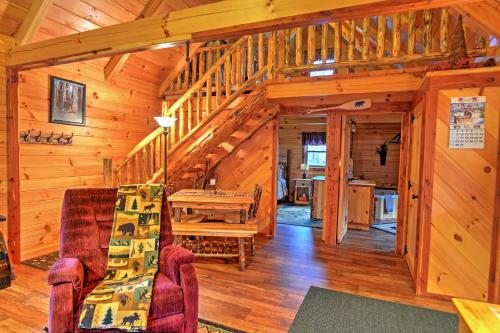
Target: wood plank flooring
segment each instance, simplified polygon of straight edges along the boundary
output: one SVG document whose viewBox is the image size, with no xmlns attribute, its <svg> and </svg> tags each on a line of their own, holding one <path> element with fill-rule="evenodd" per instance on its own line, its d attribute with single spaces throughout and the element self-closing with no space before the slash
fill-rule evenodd
<svg viewBox="0 0 500 333">
<path fill-rule="evenodd" d="M 239 272 L 236 260 L 228 260 L 226 264 L 222 259 L 199 259 L 196 265 L 200 286 L 200 317 L 218 323 L 249 332 L 286 332 L 290 325 L 310 285 L 409 304 L 414 304 L 453 312 L 450 302 L 415 296 L 412 281 L 404 258 L 384 251 L 384 232 L 376 230 L 371 231 L 370 241 L 366 242 L 367 234 L 360 231 L 350 232 L 342 245 L 335 249 L 327 247 L 321 240 L 321 230 L 287 225 L 278 225 L 276 239 L 257 238 L 257 255 L 253 257 L 248 256 L 248 266 L 246 272 Z M 46 283 L 47 273 L 24 265 L 16 266 L 17 279 L 10 288 L 0 291 L 0 332 L 41 332 L 46 324 L 49 288 Z"/>
</svg>

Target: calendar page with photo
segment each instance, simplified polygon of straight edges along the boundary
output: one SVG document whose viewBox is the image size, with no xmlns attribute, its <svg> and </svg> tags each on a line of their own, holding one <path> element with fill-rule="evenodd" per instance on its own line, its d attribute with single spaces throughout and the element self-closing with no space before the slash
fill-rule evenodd
<svg viewBox="0 0 500 333">
<path fill-rule="evenodd" d="M 472 97 L 452 97 L 451 100 L 450 125 L 449 144 L 449 148 L 484 148 L 484 130 L 485 114 L 486 96 L 474 96 Z"/>
</svg>

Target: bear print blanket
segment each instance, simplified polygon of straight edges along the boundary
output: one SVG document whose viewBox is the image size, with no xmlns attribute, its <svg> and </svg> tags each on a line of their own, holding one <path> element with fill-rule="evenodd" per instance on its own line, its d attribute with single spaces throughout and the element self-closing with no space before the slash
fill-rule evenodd
<svg viewBox="0 0 500 333">
<path fill-rule="evenodd" d="M 103 281 L 98 285 L 86 296 L 79 320 L 78 328 L 100 328 L 105 329 L 116 328 L 131 332 L 135 332 L 146 329 L 151 299 L 154 278 L 158 268 L 158 253 L 161 221 L 160 221 L 163 192 L 163 185 L 122 185 L 118 191 L 113 226 L 109 246 L 107 269 L 107 274 Z"/>
</svg>

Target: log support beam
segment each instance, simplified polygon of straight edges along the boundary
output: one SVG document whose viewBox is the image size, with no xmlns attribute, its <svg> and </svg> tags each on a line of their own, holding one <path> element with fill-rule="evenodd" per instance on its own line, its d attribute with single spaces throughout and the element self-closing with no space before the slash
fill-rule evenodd
<svg viewBox="0 0 500 333">
<path fill-rule="evenodd" d="M 405 12 L 409 10 L 428 9 L 469 2 L 476 0 L 423 0 L 415 1 L 403 0 L 396 2 L 389 0 L 353 0 L 338 2 L 324 0 L 309 2 L 298 0 L 249 0 L 245 1 L 217 2 L 201 6 L 175 11 L 168 14 L 139 19 L 134 21 L 101 28 L 30 44 L 15 47 L 8 52 L 7 66 L 23 69 L 42 67 L 108 56 L 118 55 L 142 50 L 167 47 L 172 44 L 188 41 L 202 41 L 239 36 L 246 34 L 293 27 L 304 24 L 319 24 L 334 20 L 354 19 L 369 16 Z"/>
</svg>

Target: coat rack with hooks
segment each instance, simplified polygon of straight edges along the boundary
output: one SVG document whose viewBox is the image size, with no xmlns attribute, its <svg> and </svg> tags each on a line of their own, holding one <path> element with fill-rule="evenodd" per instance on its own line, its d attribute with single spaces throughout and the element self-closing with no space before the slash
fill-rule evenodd
<svg viewBox="0 0 500 333">
<path fill-rule="evenodd" d="M 20 143 L 41 144 L 64 145 L 72 145 L 74 133 L 71 133 L 71 135 L 64 134 L 64 131 L 60 134 L 53 132 L 48 133 L 44 133 L 41 131 L 36 131 L 28 130 L 20 133 Z"/>
</svg>

